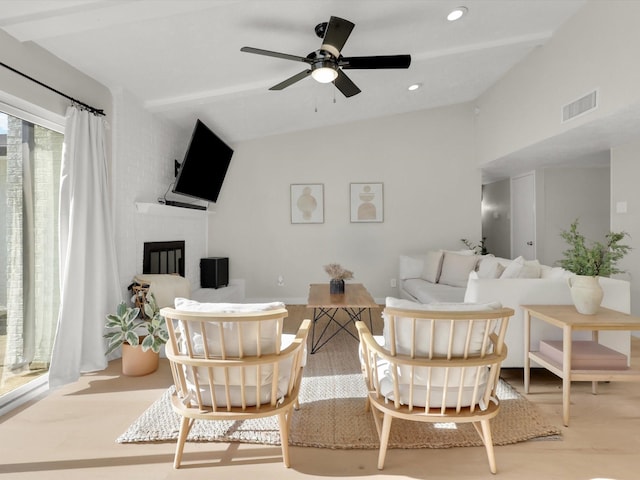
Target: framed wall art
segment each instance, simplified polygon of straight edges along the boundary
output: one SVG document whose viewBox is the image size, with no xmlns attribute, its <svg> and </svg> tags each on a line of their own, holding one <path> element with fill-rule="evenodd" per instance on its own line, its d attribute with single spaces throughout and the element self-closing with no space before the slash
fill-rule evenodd
<svg viewBox="0 0 640 480">
<path fill-rule="evenodd" d="M 290 189 L 290 202 L 291 224 L 311 224 L 324 223 L 324 184 L 291 184 Z"/>
<path fill-rule="evenodd" d="M 384 199 L 383 198 L 383 183 L 350 183 L 350 218 L 352 223 L 383 222 Z"/>
</svg>

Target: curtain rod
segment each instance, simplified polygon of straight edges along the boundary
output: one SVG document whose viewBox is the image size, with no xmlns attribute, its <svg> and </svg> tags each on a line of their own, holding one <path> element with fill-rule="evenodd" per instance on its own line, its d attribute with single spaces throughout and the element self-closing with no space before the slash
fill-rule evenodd
<svg viewBox="0 0 640 480">
<path fill-rule="evenodd" d="M 70 100 L 74 103 L 83 107 L 92 113 L 96 115 L 105 116 L 104 110 L 95 108 L 68 95 L 38 80 L 0 61 L 0 65 L 23 77 L 64 97 Z"/>
</svg>

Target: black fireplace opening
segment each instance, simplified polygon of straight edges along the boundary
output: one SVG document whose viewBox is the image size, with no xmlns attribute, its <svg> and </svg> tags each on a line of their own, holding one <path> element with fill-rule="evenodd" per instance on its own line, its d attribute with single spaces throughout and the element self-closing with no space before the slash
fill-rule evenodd
<svg viewBox="0 0 640 480">
<path fill-rule="evenodd" d="M 168 241 L 164 242 L 144 242 L 143 270 L 143 274 L 178 274 L 183 277 L 185 276 L 185 241 Z"/>
</svg>

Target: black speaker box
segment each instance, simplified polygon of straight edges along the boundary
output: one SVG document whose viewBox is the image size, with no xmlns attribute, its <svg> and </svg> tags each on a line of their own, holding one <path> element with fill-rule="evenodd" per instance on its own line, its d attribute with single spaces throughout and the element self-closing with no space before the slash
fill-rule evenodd
<svg viewBox="0 0 640 480">
<path fill-rule="evenodd" d="M 215 288 L 215 289 L 228 286 L 229 280 L 229 259 L 226 257 L 213 257 L 211 258 L 202 258 L 200 261 L 200 271 L 201 275 L 200 280 L 202 288 Z"/>
</svg>

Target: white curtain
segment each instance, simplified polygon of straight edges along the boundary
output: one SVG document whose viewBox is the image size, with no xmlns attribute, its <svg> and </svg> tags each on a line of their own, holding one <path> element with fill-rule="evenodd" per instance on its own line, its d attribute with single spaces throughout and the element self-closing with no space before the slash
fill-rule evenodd
<svg viewBox="0 0 640 480">
<path fill-rule="evenodd" d="M 0 285 L 5 286 L 0 293 L 0 315 L 6 312 L 6 347 L 2 383 L 6 382 L 11 376 L 34 369 L 49 368 L 54 334 L 59 309 L 57 220 L 61 153 L 63 135 L 13 116 L 7 115 L 8 132 L 7 139 L 7 155 L 3 165 L 5 171 L 4 186 L 0 185 L 0 198 L 6 199 L 0 207 L 0 216 L 5 222 L 0 228 L 5 244 L 0 247 L 0 271 L 6 272 L 5 283 L 0 278 Z M 6 311 L 2 305 L 6 303 Z"/>
<path fill-rule="evenodd" d="M 60 188 L 60 273 L 61 297 L 58 321 L 49 375 L 49 386 L 55 387 L 77 380 L 82 372 L 103 370 L 106 366 L 104 334 L 105 315 L 114 311 L 121 297 L 117 271 L 117 263 L 107 180 L 107 170 L 104 139 L 104 123 L 103 118 L 70 106 L 67 111 Z"/>
</svg>

